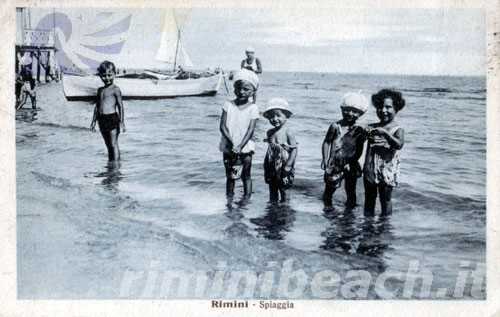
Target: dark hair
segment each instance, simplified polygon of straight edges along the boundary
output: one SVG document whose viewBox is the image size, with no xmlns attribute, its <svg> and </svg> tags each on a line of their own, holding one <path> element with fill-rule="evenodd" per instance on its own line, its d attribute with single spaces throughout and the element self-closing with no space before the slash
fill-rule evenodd
<svg viewBox="0 0 500 317">
<path fill-rule="evenodd" d="M 114 64 L 114 63 L 111 62 L 106 60 L 107 61 L 104 61 L 99 65 L 98 70 L 97 68 L 99 74 L 103 74 L 104 73 L 109 69 L 111 69 L 116 75 L 116 68 Z"/>
<path fill-rule="evenodd" d="M 389 97 L 393 102 L 393 106 L 396 112 L 398 112 L 405 107 L 405 100 L 402 96 L 401 92 L 389 89 L 382 89 L 371 97 L 372 103 L 375 108 L 379 108 L 383 107 L 384 100 Z"/>
</svg>

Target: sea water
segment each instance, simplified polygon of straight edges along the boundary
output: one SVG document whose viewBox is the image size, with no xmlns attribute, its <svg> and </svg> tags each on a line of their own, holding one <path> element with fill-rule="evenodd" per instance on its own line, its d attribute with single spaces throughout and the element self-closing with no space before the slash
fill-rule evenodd
<svg viewBox="0 0 500 317">
<path fill-rule="evenodd" d="M 122 161 L 118 169 L 107 166 L 107 152 L 100 134 L 88 131 L 94 108 L 90 102 L 66 102 L 59 82 L 38 87 L 38 112 L 24 110 L 16 113 L 18 294 L 20 298 L 170 298 L 184 296 L 143 289 L 154 272 L 206 272 L 210 282 L 218 271 L 251 271 L 258 275 L 274 266 L 280 268 L 285 262 L 313 277 L 315 272 L 330 270 L 341 275 L 350 270 L 364 270 L 375 276 L 385 272 L 407 272 L 411 261 L 418 261 L 419 269 L 432 271 L 432 289 L 443 289 L 440 295 L 424 294 L 424 298 L 452 298 L 459 270 L 475 269 L 485 264 L 486 191 L 486 85 L 484 77 L 437 77 L 287 73 L 264 73 L 256 101 L 263 112 L 265 101 L 272 97 L 286 97 L 294 114 L 287 123 L 299 142 L 295 183 L 289 194 L 289 203 L 276 206 L 270 205 L 262 168 L 266 145 L 263 140 L 270 123 L 261 117 L 255 132 L 256 148 L 252 170 L 254 192 L 250 202 L 240 201 L 242 186 L 237 182 L 235 201 L 228 202 L 225 197 L 225 180 L 222 156 L 218 149 L 220 105 L 232 95 L 231 81 L 227 83 L 229 94 L 223 85 L 216 97 L 190 97 L 155 100 L 124 100 L 127 131 L 119 136 Z M 341 188 L 334 195 L 335 211 L 324 211 L 321 199 L 324 186 L 321 168 L 321 143 L 330 124 L 341 118 L 339 105 L 344 92 L 359 91 L 369 96 L 385 86 L 402 91 L 408 105 L 396 117 L 405 132 L 405 145 L 401 152 L 401 184 L 393 193 L 394 214 L 390 219 L 365 219 L 362 212 L 363 196 L 362 178 L 358 183 L 358 207 L 351 212 L 344 210 L 345 194 Z M 124 291 L 124 281 L 130 272 L 144 275 Z M 400 299 L 402 282 L 393 278 L 386 283 Z M 208 290 L 200 294 L 202 298 L 240 297 Z M 372 106 L 359 123 L 364 124 L 378 121 Z M 315 298 L 309 286 L 298 298 Z M 380 294 L 370 288 L 367 298 L 380 298 Z M 485 298 L 485 288 L 482 284 L 479 297 Z M 256 292 L 249 297 L 265 297 Z M 274 290 L 269 297 L 280 297 Z M 335 298 L 345 298 L 340 292 Z"/>
</svg>

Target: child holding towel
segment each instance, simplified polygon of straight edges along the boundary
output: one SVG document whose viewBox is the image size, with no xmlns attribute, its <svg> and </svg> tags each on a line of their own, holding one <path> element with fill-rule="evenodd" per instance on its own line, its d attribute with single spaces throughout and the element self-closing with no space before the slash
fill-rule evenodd
<svg viewBox="0 0 500 317">
<path fill-rule="evenodd" d="M 283 202 L 286 201 L 286 190 L 292 185 L 294 177 L 294 166 L 297 154 L 297 143 L 294 135 L 286 125 L 288 119 L 291 117 L 292 113 L 286 100 L 281 98 L 274 98 L 268 101 L 267 108 L 263 114 L 264 117 L 268 119 L 270 123 L 273 127 L 267 131 L 267 137 L 265 141 L 269 143 L 264 162 L 264 174 L 266 183 L 269 185 L 270 201 L 275 202 L 279 200 Z"/>
</svg>

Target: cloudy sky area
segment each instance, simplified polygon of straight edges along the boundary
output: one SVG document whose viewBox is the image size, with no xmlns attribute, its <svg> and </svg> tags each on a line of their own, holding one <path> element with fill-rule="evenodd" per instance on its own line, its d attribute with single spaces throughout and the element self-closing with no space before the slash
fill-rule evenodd
<svg viewBox="0 0 500 317">
<path fill-rule="evenodd" d="M 249 9 L 192 9 L 182 31 L 184 45 L 195 65 L 201 68 L 220 66 L 226 69 L 237 69 L 247 46 L 253 46 L 262 62 L 265 71 L 295 71 L 318 72 L 456 75 L 484 75 L 486 67 L 485 12 L 480 9 L 342 9 L 337 8 L 319 9 Z M 158 65 L 154 58 L 159 45 L 162 16 L 161 10 L 121 10 L 117 12 L 133 14 L 127 41 L 120 56 L 115 58 L 117 64 L 135 67 L 149 67 Z M 82 12 L 87 15 L 93 12 L 80 10 L 67 14 L 74 17 Z M 85 29 L 84 25 L 73 27 Z"/>
<path fill-rule="evenodd" d="M 247 10 L 229 10 L 212 12 L 208 15 L 200 11 L 194 11 L 185 35 L 188 47 L 196 47 L 202 43 L 204 39 L 208 39 L 201 51 L 192 53 L 193 59 L 206 63 L 214 62 L 223 65 L 227 63 L 237 64 L 242 57 L 244 48 L 248 45 L 254 46 L 266 69 L 329 72 L 366 73 L 445 74 L 485 74 L 485 17 L 481 10 L 391 9 L 374 9 L 366 10 L 354 9 L 342 10 L 336 9 L 318 10 L 308 9 L 271 11 L 267 9 L 255 12 Z M 213 53 L 204 56 L 204 51 Z"/>
</svg>

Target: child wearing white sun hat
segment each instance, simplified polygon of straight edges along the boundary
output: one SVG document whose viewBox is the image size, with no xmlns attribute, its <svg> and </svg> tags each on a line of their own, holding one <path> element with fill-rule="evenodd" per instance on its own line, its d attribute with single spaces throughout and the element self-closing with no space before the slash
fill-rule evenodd
<svg viewBox="0 0 500 317">
<path fill-rule="evenodd" d="M 250 198 L 252 191 L 251 166 L 252 162 L 252 157 L 255 150 L 255 144 L 252 139 L 259 113 L 258 106 L 253 102 L 252 97 L 257 89 L 258 85 L 258 78 L 253 72 L 243 69 L 234 75 L 234 91 L 236 98 L 225 102 L 222 107 L 222 111 L 220 123 L 221 138 L 220 145 L 220 150 L 223 154 L 223 160 L 226 172 L 226 195 L 231 198 L 234 194 L 235 180 L 241 177 L 243 184 L 244 194 L 245 198 Z"/>
<path fill-rule="evenodd" d="M 322 158 L 321 167 L 325 172 L 324 176 L 325 188 L 323 197 L 326 208 L 332 207 L 332 197 L 336 189 L 341 186 L 342 180 L 345 180 L 345 188 L 347 199 L 345 204 L 347 208 L 354 208 L 356 205 L 356 188 L 357 178 L 361 176 L 361 168 L 358 161 L 363 151 L 363 147 L 366 137 L 364 129 L 360 126 L 356 124 L 357 119 L 361 116 L 368 110 L 369 102 L 367 98 L 360 93 L 348 93 L 343 96 L 340 106 L 342 114 L 342 119 L 331 124 L 323 142 L 322 149 Z"/>
<path fill-rule="evenodd" d="M 293 115 L 286 100 L 282 98 L 273 98 L 268 101 L 266 110 L 264 111 L 263 116 L 268 119 L 270 123 L 273 127 L 267 131 L 267 138 L 264 140 L 269 143 L 264 162 L 264 173 L 265 181 L 269 186 L 270 201 L 274 202 L 279 200 L 286 201 L 286 190 L 292 185 L 294 177 L 294 167 L 297 154 L 297 143 L 295 137 L 286 124 L 288 119 Z"/>
</svg>

